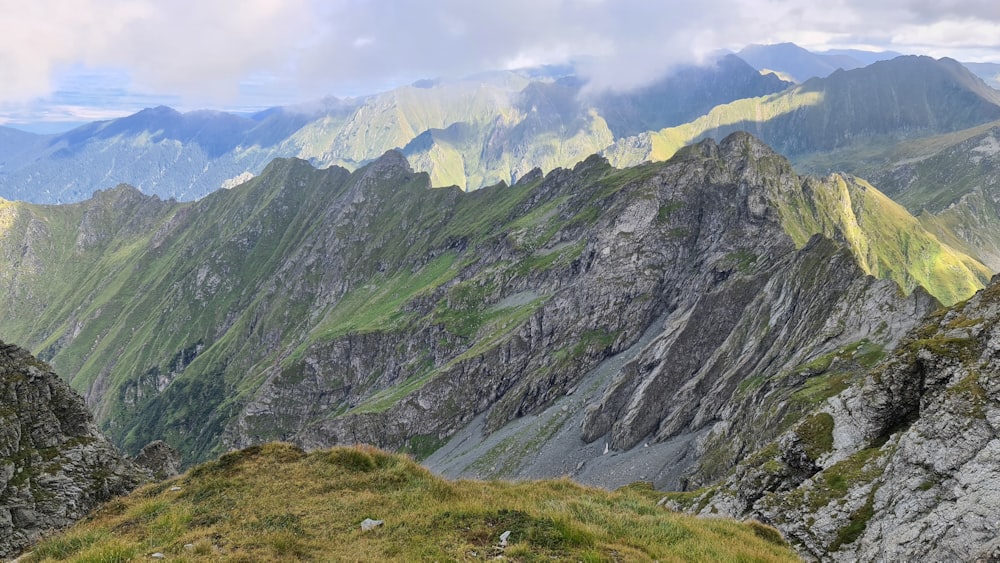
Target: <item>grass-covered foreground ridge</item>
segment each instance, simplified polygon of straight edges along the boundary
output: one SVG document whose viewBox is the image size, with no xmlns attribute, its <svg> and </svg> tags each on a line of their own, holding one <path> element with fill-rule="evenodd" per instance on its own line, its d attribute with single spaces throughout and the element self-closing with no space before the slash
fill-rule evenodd
<svg viewBox="0 0 1000 563">
<path fill-rule="evenodd" d="M 656 506 L 660 494 L 638 484 L 613 492 L 584 488 L 567 480 L 524 482 L 447 481 L 432 474 L 408 458 L 367 447 L 340 447 L 308 453 L 288 444 L 272 443 L 235 452 L 195 467 L 182 477 L 148 486 L 111 502 L 68 531 L 39 544 L 24 561 L 123 561 L 159 553 L 174 561 L 359 560 L 480 560 L 500 556 L 513 561 L 551 560 L 582 561 L 627 560 L 690 561 L 797 561 L 776 530 L 755 522 L 695 518 Z M 366 518 L 384 520 L 384 525 L 364 533 L 359 524 Z M 500 548 L 500 535 L 509 530 L 508 546 Z"/>
</svg>

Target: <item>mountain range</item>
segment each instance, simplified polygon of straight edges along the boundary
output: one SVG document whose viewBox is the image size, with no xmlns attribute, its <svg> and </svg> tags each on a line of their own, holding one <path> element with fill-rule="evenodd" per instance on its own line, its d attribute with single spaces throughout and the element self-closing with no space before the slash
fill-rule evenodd
<svg viewBox="0 0 1000 563">
<path fill-rule="evenodd" d="M 547 170 L 560 166 L 569 166 L 611 144 L 617 135 L 686 122 L 719 103 L 775 92 L 788 85 L 772 75 L 764 76 L 733 55 L 708 66 L 686 68 L 642 89 L 626 93 L 597 95 L 592 104 L 581 101 L 582 80 L 557 72 L 498 72 L 453 82 L 420 82 L 381 94 L 346 100 L 328 99 L 316 104 L 268 110 L 247 118 L 210 110 L 182 114 L 165 107 L 148 109 L 128 117 L 90 124 L 60 135 L 38 136 L 12 130 L 3 132 L 17 150 L 3 152 L 4 161 L 0 174 L 0 195 L 7 198 L 47 203 L 79 201 L 118 183 L 128 183 L 163 198 L 198 199 L 243 174 L 257 174 L 274 157 L 300 157 L 320 166 L 339 165 L 353 169 L 396 147 L 403 150 L 416 166 L 429 172 L 436 186 L 458 185 L 470 190 L 502 180 L 510 182 L 539 165 Z M 595 108 L 604 108 L 608 120 Z"/>
<path fill-rule="evenodd" d="M 793 43 L 781 43 L 765 45 L 749 45 L 736 53 L 739 57 L 761 72 L 772 72 L 785 79 L 798 83 L 802 83 L 812 78 L 824 78 L 838 70 L 851 70 L 863 67 L 879 61 L 893 59 L 903 54 L 895 52 L 873 52 L 847 49 L 823 52 L 812 52 Z"/>
<path fill-rule="evenodd" d="M 0 335 L 38 356 L 8 346 L 0 415 L 26 428 L 43 419 L 53 428 L 26 441 L 8 432 L 1 492 L 45 511 L 46 461 L 57 456 L 95 462 L 70 464 L 82 481 L 106 483 L 81 499 L 81 509 L 148 478 L 110 444 L 132 455 L 159 438 L 178 449 L 192 471 L 178 483 L 216 495 L 247 465 L 300 471 L 329 457 L 350 459 L 355 482 L 378 467 L 437 493 L 447 488 L 399 458 L 363 449 L 326 450 L 333 445 L 363 443 L 410 454 L 435 472 L 452 478 L 518 479 L 560 476 L 621 492 L 641 514 L 669 509 L 755 519 L 775 525 L 802 555 L 820 559 L 970 559 L 995 553 L 996 523 L 978 518 L 977 506 L 994 513 L 989 475 L 995 405 L 992 358 L 1000 230 L 994 164 L 1000 149 L 1000 94 L 955 60 L 829 52 L 809 58 L 787 45 L 746 50 L 763 61 L 842 67 L 820 76 L 788 83 L 731 55 L 629 92 L 594 92 L 568 68 L 492 73 L 457 82 L 427 81 L 370 97 L 269 110 L 250 117 L 157 108 L 50 137 L 0 129 L 0 189 L 39 195 L 36 202 L 0 200 Z M 59 520 L 22 532 L 29 514 L 10 512 L 20 548 Z M 145 491 L 163 518 L 179 505 L 162 484 Z M 167 551 L 183 553 L 179 539 L 199 525 L 181 523 Z M 141 502 L 104 514 L 112 520 L 144 510 Z M 297 532 L 282 545 L 313 554 Z M 49 365 L 84 399 L 55 384 Z M 82 549 L 105 544 L 104 530 L 91 537 Z M 586 533 L 566 524 L 559 540 Z M 67 412 L 75 423 L 50 423 Z"/>
<path fill-rule="evenodd" d="M 957 62 L 905 56 L 863 64 L 892 54 L 811 54 L 793 45 L 747 48 L 741 55 L 755 61 L 753 54 L 790 62 L 807 55 L 837 62 L 851 56 L 852 63 L 796 85 L 761 72 L 734 55 L 723 56 L 707 66 L 684 67 L 645 87 L 625 92 L 594 92 L 568 68 L 491 73 L 459 81 L 423 81 L 378 95 L 269 110 L 247 117 L 208 111 L 180 113 L 165 107 L 149 109 L 128 117 L 90 124 L 59 135 L 42 136 L 0 129 L 0 197 L 44 203 L 81 201 L 96 192 L 124 182 L 163 199 L 193 200 L 256 175 L 275 157 L 302 157 L 316 166 L 340 165 L 352 170 L 392 149 L 400 149 L 417 170 L 428 172 L 435 187 L 454 185 L 469 190 L 504 181 L 511 184 L 537 166 L 544 171 L 571 166 L 594 153 L 603 153 L 617 166 L 629 166 L 648 160 L 664 160 L 685 144 L 709 136 L 718 140 L 734 130 L 750 130 L 810 172 L 809 159 L 845 151 L 870 151 L 913 138 L 955 132 L 1000 119 L 997 93 Z"/>
<path fill-rule="evenodd" d="M 411 453 L 444 475 L 509 478 L 569 474 L 580 481 L 610 488 L 646 480 L 663 489 L 685 490 L 736 478 L 773 446 L 826 420 L 816 413 L 861 384 L 881 359 L 910 344 L 907 333 L 941 303 L 914 281 L 930 266 L 941 270 L 927 279 L 951 303 L 985 284 L 986 268 L 924 231 L 918 221 L 862 180 L 844 176 L 813 178 L 796 175 L 788 161 L 746 133 L 737 133 L 718 143 L 706 139 L 665 161 L 618 171 L 597 155 L 572 168 L 526 175 L 520 183 L 476 190 L 431 189 L 429 175 L 415 172 L 394 150 L 352 173 L 338 167 L 319 170 L 300 160 L 275 160 L 258 178 L 192 203 L 165 202 L 124 185 L 72 206 L 5 203 L 4 270 L 4 332 L 35 349 L 84 393 L 102 428 L 130 452 L 159 436 L 178 447 L 190 464 L 229 450 L 281 438 L 312 448 L 359 441 Z M 749 503 L 710 505 L 740 517 L 750 511 Z M 814 541 L 780 524 L 803 550 Z M 893 279 L 910 280 L 907 293 Z"/>
<path fill-rule="evenodd" d="M 429 176 L 413 171 L 398 152 L 391 152 L 353 173 L 334 167 L 319 171 L 300 160 L 276 160 L 255 180 L 192 203 L 165 202 L 123 185 L 78 204 L 52 207 L 6 202 L 0 252 L 4 259 L 0 331 L 36 351 L 84 393 L 105 428 L 130 451 L 163 436 L 195 460 L 229 446 L 297 436 L 305 443 L 336 443 L 344 433 L 387 447 L 403 447 L 419 434 L 441 439 L 494 404 L 493 427 L 543 406 L 602 357 L 632 346 L 653 320 L 668 311 L 688 311 L 708 287 L 777 267 L 771 263 L 820 234 L 841 241 L 861 275 L 868 273 L 894 280 L 909 292 L 923 286 L 948 303 L 967 297 L 988 280 L 989 271 L 974 259 L 938 241 L 901 208 L 859 180 L 837 176 L 823 180 L 798 178 L 784 160 L 739 134 L 718 150 L 712 142 L 672 161 L 618 171 L 596 156 L 570 170 L 528 175 L 515 186 L 500 185 L 466 194 L 456 189 L 430 190 Z M 759 186 L 761 194 L 747 206 L 772 223 L 783 250 L 748 247 L 739 231 L 756 227 L 738 217 L 705 218 L 726 208 L 722 201 L 701 201 L 708 186 L 738 186 L 740 173 Z M 486 397 L 458 382 L 480 380 L 498 353 L 505 354 Z M 452 392 L 432 401 L 419 398 L 443 385 Z M 682 182 L 667 179 L 689 172 L 705 179 Z M 665 249 L 646 257 L 628 249 L 649 247 Z M 515 361 L 507 347 L 531 344 Z M 754 158 L 738 156 L 744 145 L 752 147 Z M 380 425 L 386 415 L 397 421 L 387 430 Z M 608 293 L 621 279 L 627 291 Z M 615 320 L 603 317 L 611 309 L 621 312 Z"/>
</svg>

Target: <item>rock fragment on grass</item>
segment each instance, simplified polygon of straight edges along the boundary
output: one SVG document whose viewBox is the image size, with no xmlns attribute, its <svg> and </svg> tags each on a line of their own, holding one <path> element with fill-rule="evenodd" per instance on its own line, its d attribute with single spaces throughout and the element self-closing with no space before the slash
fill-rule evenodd
<svg viewBox="0 0 1000 563">
<path fill-rule="evenodd" d="M 375 520 L 370 518 L 366 518 L 360 525 L 363 532 L 367 532 L 375 529 L 384 525 L 384 520 Z"/>
</svg>

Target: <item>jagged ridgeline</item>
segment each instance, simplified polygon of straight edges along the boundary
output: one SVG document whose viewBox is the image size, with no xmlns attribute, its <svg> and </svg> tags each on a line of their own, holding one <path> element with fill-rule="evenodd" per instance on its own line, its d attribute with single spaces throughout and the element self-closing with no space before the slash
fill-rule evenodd
<svg viewBox="0 0 1000 563">
<path fill-rule="evenodd" d="M 911 317 L 934 305 L 917 284 L 947 303 L 972 294 L 987 278 L 985 267 L 927 234 L 906 212 L 857 179 L 834 176 L 821 180 L 798 177 L 785 160 L 747 134 L 735 134 L 720 144 L 707 140 L 666 161 L 618 171 L 596 156 L 576 166 L 473 192 L 430 188 L 427 174 L 413 172 L 399 153 L 393 151 L 354 173 L 335 167 L 319 171 L 300 160 L 275 160 L 257 179 L 192 203 L 165 202 L 123 185 L 67 207 L 4 203 L 0 215 L 0 333 L 35 350 L 86 395 L 100 422 L 130 452 L 161 436 L 180 448 L 188 461 L 204 459 L 224 448 L 287 438 L 309 446 L 360 441 L 427 454 L 482 413 L 492 431 L 573 391 L 590 368 L 654 333 L 689 334 L 712 326 L 711 348 L 687 349 L 688 358 L 707 358 L 736 334 L 778 363 L 805 361 L 863 338 L 889 346 Z M 665 439 L 677 432 L 706 429 L 719 409 L 698 402 L 715 381 L 724 387 L 720 400 L 735 393 L 739 374 L 703 379 L 698 389 L 622 384 L 590 419 L 587 439 L 608 435 L 616 447 L 631 447 L 646 434 Z M 801 295 L 819 295 L 833 276 L 813 277 L 834 265 L 844 276 L 837 296 L 795 327 L 782 323 Z M 784 312 L 776 301 L 754 304 L 769 314 L 753 327 L 738 323 L 744 307 L 764 289 L 787 300 Z M 653 409 L 636 422 L 634 405 L 665 402 L 652 389 L 689 398 L 681 414 Z M 865 278 L 866 271 L 902 283 L 908 298 L 891 283 Z M 670 377 L 681 382 L 698 370 L 693 363 Z M 653 353 L 640 372 L 667 361 Z"/>
<path fill-rule="evenodd" d="M 721 104 L 690 122 L 618 140 L 604 151 L 612 162 L 619 165 L 666 158 L 688 143 L 706 137 L 718 138 L 738 130 L 750 131 L 798 163 L 813 163 L 812 169 L 839 170 L 869 159 L 885 164 L 872 157 L 903 140 L 962 130 L 1000 119 L 1000 94 L 956 61 L 945 58 L 937 60 L 928 57 L 904 56 L 848 71 L 838 71 L 823 79 L 816 78 L 778 93 Z"/>
</svg>

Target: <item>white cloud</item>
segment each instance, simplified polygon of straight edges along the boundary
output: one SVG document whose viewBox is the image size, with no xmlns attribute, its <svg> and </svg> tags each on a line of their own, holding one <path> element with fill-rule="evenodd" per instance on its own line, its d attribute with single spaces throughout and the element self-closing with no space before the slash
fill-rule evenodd
<svg viewBox="0 0 1000 563">
<path fill-rule="evenodd" d="M 310 24 L 307 0 L 86 0 L 45 0 L 30 2 L 3 0 L 0 5 L 0 97 L 6 100 L 24 99 L 48 93 L 53 72 L 62 65 L 80 63 L 96 67 L 113 66 L 128 69 L 139 84 L 153 88 L 209 98 L 236 94 L 240 77 L 255 70 L 282 67 L 287 53 L 294 52 L 302 30 Z"/>
<path fill-rule="evenodd" d="M 303 98 L 358 93 L 423 77 L 455 76 L 490 68 L 504 68 L 531 63 L 557 63 L 588 54 L 585 70 L 598 86 L 630 87 L 650 79 L 675 64 L 697 61 L 720 48 L 738 49 L 746 44 L 791 41 L 816 49 L 862 45 L 929 54 L 989 57 L 1000 49 L 1000 2 L 968 0 L 830 0 L 818 8 L 814 0 L 662 0 L 506 0 L 500 3 L 459 0 L 47 0 L 0 0 L 0 100 L 24 100 L 51 92 L 53 72 L 68 65 L 125 69 L 138 90 L 182 95 L 186 105 L 227 103 L 240 95 L 240 83 L 252 76 L 271 76 Z"/>
</svg>

